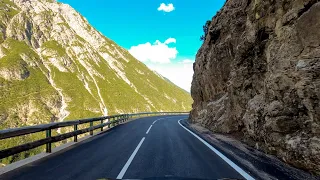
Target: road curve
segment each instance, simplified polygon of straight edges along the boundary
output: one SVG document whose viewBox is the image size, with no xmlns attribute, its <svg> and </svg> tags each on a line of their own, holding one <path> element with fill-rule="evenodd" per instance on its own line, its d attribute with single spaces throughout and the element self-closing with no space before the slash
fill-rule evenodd
<svg viewBox="0 0 320 180">
<path fill-rule="evenodd" d="M 88 141 L 81 142 L 71 148 L 65 150 L 0 176 L 0 179 L 13 179 L 18 180 L 22 179 L 61 180 L 116 178 L 132 179 L 143 178 L 168 177 L 196 178 L 203 179 L 217 179 L 226 178 L 245 179 L 237 171 L 211 149 L 184 128 L 177 122 L 181 119 L 186 119 L 188 116 L 157 116 L 155 117 L 147 117 L 135 120 L 119 126 L 95 137 Z"/>
</svg>

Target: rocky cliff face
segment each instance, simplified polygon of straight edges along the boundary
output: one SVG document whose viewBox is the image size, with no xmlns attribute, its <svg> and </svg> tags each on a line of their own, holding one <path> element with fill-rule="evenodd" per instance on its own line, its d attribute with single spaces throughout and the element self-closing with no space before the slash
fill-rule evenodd
<svg viewBox="0 0 320 180">
<path fill-rule="evenodd" d="M 129 54 L 127 50 L 122 48 L 93 28 L 81 15 L 68 5 L 49 0 L 0 0 L 0 125 L 0 129 L 58 121 L 111 114 L 147 111 L 188 111 L 192 100 L 189 94 L 166 80 L 161 76 L 152 71 Z"/>
<path fill-rule="evenodd" d="M 316 0 L 228 0 L 223 8 L 212 20 L 206 40 L 198 52 L 194 68 L 195 73 L 193 80 L 191 93 L 194 101 L 191 117 L 192 121 L 199 123 L 215 132 L 232 134 L 237 137 L 261 150 L 275 155 L 284 161 L 300 168 L 319 174 L 320 170 L 320 55 L 320 3 Z"/>
</svg>

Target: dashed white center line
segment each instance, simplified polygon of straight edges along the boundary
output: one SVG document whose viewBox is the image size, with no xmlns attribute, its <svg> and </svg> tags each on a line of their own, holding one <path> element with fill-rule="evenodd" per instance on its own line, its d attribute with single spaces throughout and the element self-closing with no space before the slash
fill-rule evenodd
<svg viewBox="0 0 320 180">
<path fill-rule="evenodd" d="M 158 121 L 164 119 L 169 119 L 174 117 L 167 117 L 165 118 L 160 118 L 155 120 L 152 124 L 154 124 Z"/>
<path fill-rule="evenodd" d="M 134 158 L 141 146 L 145 139 L 145 137 L 143 137 L 138 145 L 134 151 L 131 155 L 130 157 L 118 175 L 116 179 L 122 179 L 126 172 L 132 162 Z M 166 118 L 160 118 L 156 120 L 151 124 L 146 133 L 147 134 L 149 133 L 152 127 L 158 120 L 164 119 L 175 118 L 173 117 L 170 117 Z"/>
<path fill-rule="evenodd" d="M 147 131 L 146 134 L 148 134 L 153 125 L 151 125 Z"/>
<path fill-rule="evenodd" d="M 138 151 L 145 139 L 145 137 L 143 137 L 138 145 L 128 160 L 124 166 L 121 171 L 118 175 L 116 179 L 122 179 L 127 170 L 131 163 Z"/>
</svg>

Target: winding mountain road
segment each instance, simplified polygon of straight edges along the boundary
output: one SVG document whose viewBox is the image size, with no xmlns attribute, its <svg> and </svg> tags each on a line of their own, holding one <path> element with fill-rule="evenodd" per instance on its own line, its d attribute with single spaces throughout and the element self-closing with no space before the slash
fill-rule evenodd
<svg viewBox="0 0 320 180">
<path fill-rule="evenodd" d="M 61 180 L 80 180 L 109 178 L 130 179 L 144 178 L 167 177 L 197 178 L 208 179 L 234 178 L 235 179 L 251 179 L 252 177 L 245 173 L 243 170 L 233 163 L 196 135 L 183 126 L 179 121 L 187 118 L 187 116 L 157 116 L 155 117 L 146 117 L 129 122 L 114 128 L 104 133 L 79 143 L 69 148 L 52 155 L 48 157 L 22 167 L 0 176 L 0 179 L 13 179 L 18 180 L 22 179 Z"/>
</svg>

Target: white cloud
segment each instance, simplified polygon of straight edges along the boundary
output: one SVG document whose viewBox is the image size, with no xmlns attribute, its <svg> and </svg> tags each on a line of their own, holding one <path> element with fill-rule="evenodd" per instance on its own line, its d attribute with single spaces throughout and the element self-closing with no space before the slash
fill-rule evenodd
<svg viewBox="0 0 320 180">
<path fill-rule="evenodd" d="M 167 78 L 175 84 L 189 92 L 190 92 L 191 85 L 193 74 L 193 60 L 185 59 L 187 60 L 184 60 L 179 63 L 173 64 L 174 63 L 168 64 L 155 64 L 153 63 L 149 64 L 148 62 L 147 66 L 151 69 L 156 71 L 163 76 Z"/>
<path fill-rule="evenodd" d="M 193 64 L 194 62 L 195 61 L 188 59 L 184 59 L 186 60 L 182 60 L 181 63 L 184 64 Z"/>
<path fill-rule="evenodd" d="M 174 38 L 170 38 L 168 39 L 164 42 L 165 44 L 176 43 L 176 39 Z"/>
<path fill-rule="evenodd" d="M 152 44 L 148 42 L 144 44 L 140 44 L 136 46 L 132 46 L 129 51 L 135 58 L 143 62 L 151 69 L 157 72 L 171 81 L 178 86 L 184 89 L 190 93 L 191 84 L 193 75 L 193 64 L 194 60 L 188 59 L 171 61 L 172 60 L 176 59 L 178 52 L 176 47 L 170 47 L 167 45 L 176 43 L 176 38 L 169 38 L 163 42 L 157 40 Z"/>
<path fill-rule="evenodd" d="M 165 3 L 161 3 L 157 10 L 159 11 L 170 12 L 174 10 L 175 10 L 175 8 L 172 3 L 170 3 L 166 5 Z"/>
<path fill-rule="evenodd" d="M 150 62 L 148 61 L 155 63 L 170 63 L 171 59 L 175 59 L 178 53 L 177 49 L 174 47 L 169 47 L 168 44 L 172 43 L 176 43 L 176 39 L 174 38 L 169 38 L 163 43 L 158 40 L 156 40 L 156 42 L 152 44 L 148 42 L 144 44 L 140 44 L 136 46 L 132 46 L 129 50 L 130 53 L 137 59 L 143 62 Z"/>
</svg>

